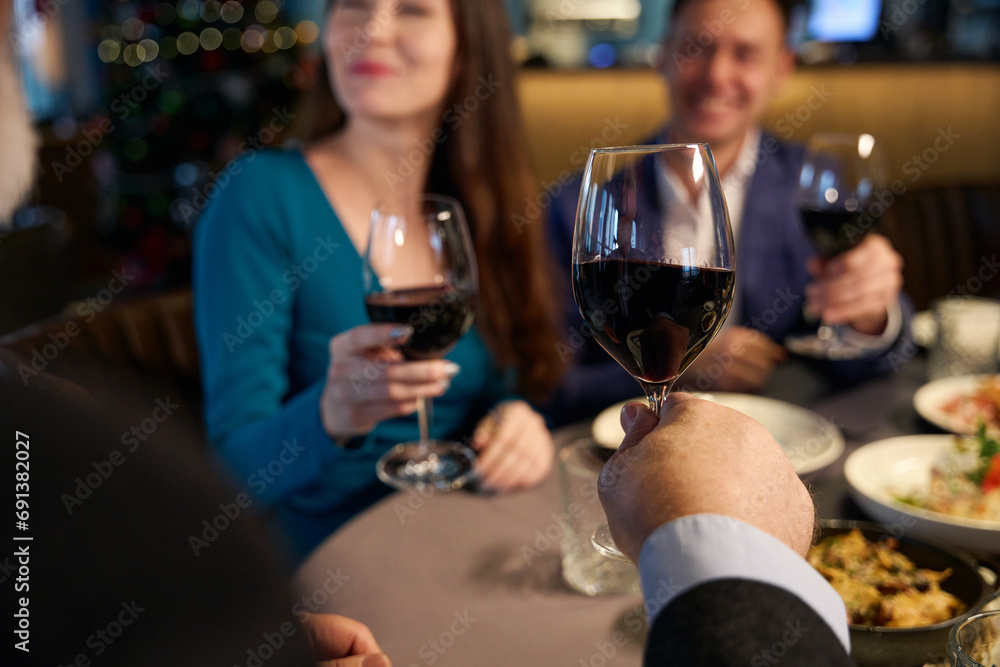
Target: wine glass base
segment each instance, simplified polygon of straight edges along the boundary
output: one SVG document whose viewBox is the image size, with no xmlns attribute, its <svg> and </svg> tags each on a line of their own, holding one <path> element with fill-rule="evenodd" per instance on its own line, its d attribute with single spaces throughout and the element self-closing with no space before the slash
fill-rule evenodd
<svg viewBox="0 0 1000 667">
<path fill-rule="evenodd" d="M 471 449 L 456 442 L 444 441 L 429 441 L 422 446 L 419 442 L 404 443 L 395 446 L 380 458 L 375 469 L 381 481 L 398 489 L 406 490 L 413 488 L 433 488 L 439 491 L 453 491 L 461 488 L 474 478 L 475 472 L 473 466 L 476 456 Z"/>
<path fill-rule="evenodd" d="M 614 542 L 608 524 L 605 523 L 599 526 L 594 532 L 591 540 L 594 547 L 599 553 L 609 559 L 621 561 L 630 562 L 628 558 L 621 552 Z"/>
<path fill-rule="evenodd" d="M 783 344 L 789 352 L 802 356 L 819 359 L 824 359 L 836 361 L 857 359 L 865 355 L 870 351 L 846 342 L 836 337 L 824 337 L 814 334 L 808 335 L 795 335 L 786 337 Z"/>
</svg>

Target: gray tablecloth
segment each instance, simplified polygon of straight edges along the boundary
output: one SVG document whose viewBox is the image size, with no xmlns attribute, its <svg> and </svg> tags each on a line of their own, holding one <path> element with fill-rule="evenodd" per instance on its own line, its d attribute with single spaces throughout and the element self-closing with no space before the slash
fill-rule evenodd
<svg viewBox="0 0 1000 667">
<path fill-rule="evenodd" d="M 549 666 L 595 667 L 640 665 L 645 628 L 639 595 L 592 598 L 573 592 L 561 582 L 559 540 L 548 537 L 557 533 L 559 506 L 557 474 L 552 474 L 542 485 L 529 491 L 491 498 L 461 492 L 424 497 L 415 492 L 394 494 L 368 510 L 320 545 L 296 574 L 300 594 L 318 609 L 353 617 L 367 624 L 397 667 L 450 666 L 474 667 Z M 831 385 L 808 364 L 797 360 L 780 368 L 764 394 L 810 408 L 840 426 L 848 443 L 839 461 L 804 478 L 814 491 L 821 518 L 864 518 L 848 497 L 842 472 L 845 456 L 865 442 L 926 429 L 911 407 L 913 391 L 925 381 L 925 363 L 918 357 L 894 375 L 847 388 Z M 583 424 L 557 432 L 557 445 L 587 434 L 589 425 Z"/>
</svg>

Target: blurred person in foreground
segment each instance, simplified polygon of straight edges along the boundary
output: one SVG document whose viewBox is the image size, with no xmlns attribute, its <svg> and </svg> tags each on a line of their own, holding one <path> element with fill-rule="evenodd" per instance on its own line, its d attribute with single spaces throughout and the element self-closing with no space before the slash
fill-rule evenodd
<svg viewBox="0 0 1000 667">
<path fill-rule="evenodd" d="M 912 307 L 902 293 L 902 260 L 885 237 L 870 233 L 856 248 L 823 263 L 805 233 L 793 196 L 804 154 L 803 146 L 783 142 L 761 128 L 761 116 L 794 69 L 794 55 L 787 43 L 792 0 L 677 0 L 673 5 L 657 68 L 669 87 L 671 118 L 661 131 L 643 143 L 708 143 L 713 153 L 725 193 L 737 248 L 736 295 L 725 327 L 676 384 L 693 390 L 758 391 L 787 355 L 781 343 L 789 333 L 808 328 L 803 309 L 832 325 L 845 324 L 849 341 L 870 350 L 867 356 L 851 361 L 825 362 L 830 375 L 849 380 L 888 371 L 910 344 L 907 331 Z M 560 423 L 585 418 L 607 405 L 637 395 L 636 382 L 585 333 L 585 340 L 549 409 Z M 549 229 L 551 245 L 568 276 L 580 179 L 576 180 L 552 201 Z M 665 165 L 658 163 L 640 171 L 640 177 L 654 182 L 651 192 L 668 192 L 672 185 Z M 571 297 L 566 310 L 572 332 L 587 331 Z"/>
<path fill-rule="evenodd" d="M 620 419 L 627 433 L 620 447 L 604 467 L 599 478 L 599 493 L 616 544 L 638 567 L 650 626 L 644 665 L 765 665 L 777 659 L 792 665 L 850 665 L 846 607 L 837 593 L 805 559 L 814 533 L 814 508 L 809 495 L 784 452 L 764 427 L 739 412 L 679 392 L 666 397 L 659 418 L 640 402 L 627 403 Z M 725 465 L 719 465 L 719 451 L 725 451 Z M 780 645 L 786 653 L 778 654 L 773 647 Z"/>
<path fill-rule="evenodd" d="M 391 446 L 417 438 L 416 400 L 420 395 L 434 398 L 433 437 L 471 441 L 481 486 L 500 492 L 534 485 L 550 471 L 554 448 L 544 421 L 526 400 L 541 399 L 558 380 L 556 298 L 547 282 L 543 225 L 514 226 L 510 221 L 538 191 L 529 167 L 518 115 L 503 0 L 335 0 L 329 3 L 322 42 L 326 66 L 314 94 L 308 140 L 303 150 L 269 151 L 245 156 L 228 169 L 234 174 L 196 224 L 194 273 L 195 315 L 202 365 L 206 421 L 213 444 L 230 469 L 274 509 L 300 558 L 355 514 L 392 491 L 376 478 L 376 462 Z M 406 327 L 370 323 L 363 300 L 362 264 L 373 206 L 388 194 L 446 194 L 460 201 L 467 215 L 480 275 L 476 325 L 443 360 L 405 361 L 397 347 L 408 339 Z M 283 460 L 282 473 L 262 481 L 257 471 Z"/>
<path fill-rule="evenodd" d="M 23 360 L 0 347 L 0 431 L 8 442 L 2 489 L 4 498 L 17 499 L 16 513 L 25 519 L 23 531 L 0 554 L 0 570 L 8 628 L 7 664 L 44 665 L 65 664 L 154 665 L 248 664 L 251 654 L 273 653 L 267 665 L 300 667 L 317 663 L 330 667 L 388 667 L 390 663 L 363 623 L 331 614 L 309 614 L 293 605 L 286 577 L 258 519 L 247 509 L 206 553 L 193 553 L 189 540 L 224 507 L 233 506 L 233 491 L 220 482 L 197 448 L 199 432 L 178 420 L 164 424 L 136 453 L 122 453 L 122 425 L 146 418 L 151 407 L 104 368 L 89 366 L 82 371 L 102 378 L 108 393 L 92 397 L 67 381 L 43 372 L 26 387 L 16 369 Z M 0 0 L 0 51 L 0 234 L 31 188 L 36 172 L 38 138 L 26 106 L 11 44 L 22 43 L 11 23 L 11 0 Z"/>
</svg>

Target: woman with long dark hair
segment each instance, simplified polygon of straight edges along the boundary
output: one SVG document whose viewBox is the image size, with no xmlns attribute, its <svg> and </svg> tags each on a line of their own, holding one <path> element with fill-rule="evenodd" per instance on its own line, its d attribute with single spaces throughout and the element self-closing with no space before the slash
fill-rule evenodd
<svg viewBox="0 0 1000 667">
<path fill-rule="evenodd" d="M 302 151 L 267 151 L 245 155 L 228 170 L 234 174 L 203 214 L 195 233 L 195 305 L 209 437 L 253 499 L 273 506 L 300 557 L 356 512 L 390 491 L 376 479 L 375 462 L 390 446 L 416 437 L 416 399 L 422 395 L 435 398 L 434 436 L 468 440 L 478 454 L 477 469 L 483 487 L 502 491 L 533 485 L 550 471 L 553 446 L 544 422 L 527 401 L 541 400 L 560 378 L 553 291 L 548 283 L 542 228 L 529 214 L 537 194 L 518 114 L 503 0 L 334 0 L 328 11 L 323 42 L 325 68 L 308 108 L 308 138 Z M 362 263 L 371 209 L 383 196 L 424 192 L 449 195 L 460 201 L 467 214 L 479 268 L 480 290 L 475 326 L 443 360 L 404 361 L 396 346 L 407 333 L 394 326 L 370 324 L 363 303 Z"/>
</svg>

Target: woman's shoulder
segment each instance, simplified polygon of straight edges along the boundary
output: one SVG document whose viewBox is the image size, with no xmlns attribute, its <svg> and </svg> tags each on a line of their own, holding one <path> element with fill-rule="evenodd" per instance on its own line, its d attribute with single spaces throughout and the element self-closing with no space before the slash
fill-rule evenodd
<svg viewBox="0 0 1000 667">
<path fill-rule="evenodd" d="M 270 184 L 282 181 L 293 183 L 301 183 L 301 171 L 305 164 L 301 151 L 290 149 L 262 149 L 246 151 L 228 163 L 222 171 L 216 175 L 215 182 L 220 187 L 225 187 L 225 181 L 229 180 L 236 184 L 256 188 L 263 182 Z"/>
<path fill-rule="evenodd" d="M 288 238 L 289 219 L 302 217 L 301 205 L 309 198 L 299 195 L 307 182 L 303 177 L 306 166 L 300 153 L 294 150 L 265 149 L 246 153 L 234 159 L 213 176 L 213 180 L 205 189 L 202 200 L 194 202 L 199 213 L 196 228 L 196 238 L 215 232 L 230 237 L 234 232 L 260 234 L 275 241 Z"/>
</svg>

